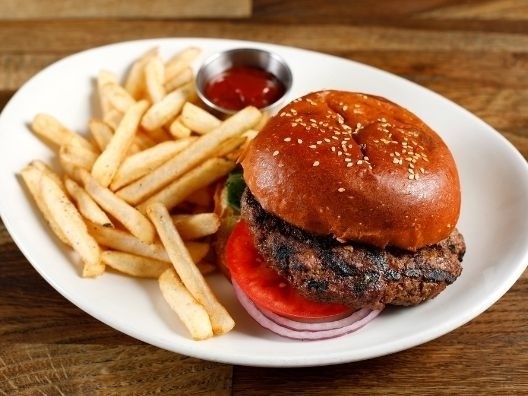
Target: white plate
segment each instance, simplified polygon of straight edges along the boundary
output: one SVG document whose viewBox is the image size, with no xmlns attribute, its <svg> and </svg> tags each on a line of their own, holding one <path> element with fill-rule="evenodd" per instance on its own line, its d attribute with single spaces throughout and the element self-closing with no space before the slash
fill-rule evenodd
<svg viewBox="0 0 528 396">
<path fill-rule="evenodd" d="M 321 365 L 361 360 L 400 351 L 436 338 L 462 325 L 484 311 L 502 296 L 523 272 L 528 261 L 528 165 L 520 154 L 500 135 L 485 123 L 455 104 L 432 92 L 406 80 L 374 68 L 339 58 L 298 49 L 250 42 L 204 39 L 160 39 L 122 43 L 89 50 L 66 58 L 41 71 L 20 89 L 6 106 L 0 118 L 0 210 L 4 223 L 20 249 L 40 274 L 66 298 L 94 317 L 128 335 L 165 349 L 199 358 L 235 364 L 283 367 Z M 53 237 L 25 193 L 16 173 L 34 158 L 52 161 L 53 153 L 28 130 L 27 126 L 37 112 L 51 113 L 72 129 L 85 131 L 93 104 L 93 78 L 103 68 L 122 74 L 133 59 L 154 46 L 159 46 L 165 58 L 189 44 L 201 47 L 205 57 L 218 50 L 234 47 L 249 46 L 269 49 L 283 56 L 290 64 L 295 79 L 289 99 L 314 90 L 329 88 L 366 92 L 386 97 L 413 111 L 441 135 L 453 152 L 460 174 L 463 193 L 462 215 L 458 226 L 466 238 L 467 249 L 462 276 L 435 300 L 413 308 L 386 310 L 380 317 L 358 332 L 336 339 L 311 342 L 292 341 L 274 335 L 256 325 L 238 305 L 228 282 L 219 276 L 212 278 L 212 286 L 235 318 L 237 325 L 229 334 L 200 342 L 193 342 L 161 297 L 156 282 L 137 280 L 109 273 L 95 280 L 81 279 L 78 268 L 71 261 L 77 259 Z"/>
</svg>

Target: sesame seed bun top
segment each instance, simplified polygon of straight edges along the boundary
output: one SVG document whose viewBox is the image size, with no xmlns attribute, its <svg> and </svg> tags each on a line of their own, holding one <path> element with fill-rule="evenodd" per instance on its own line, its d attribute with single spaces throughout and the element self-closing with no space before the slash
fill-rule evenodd
<svg viewBox="0 0 528 396">
<path fill-rule="evenodd" d="M 392 246 L 414 251 L 419 248 L 439 242 L 451 233 L 457 222 L 460 210 L 460 188 L 457 169 L 450 151 L 438 135 L 411 112 L 383 98 L 357 93 L 338 91 L 320 91 L 298 98 L 279 111 L 256 137 L 246 152 L 242 161 L 247 186 L 265 210 L 302 229 L 316 234 L 331 235 L 341 241 L 354 241 L 381 247 Z"/>
</svg>

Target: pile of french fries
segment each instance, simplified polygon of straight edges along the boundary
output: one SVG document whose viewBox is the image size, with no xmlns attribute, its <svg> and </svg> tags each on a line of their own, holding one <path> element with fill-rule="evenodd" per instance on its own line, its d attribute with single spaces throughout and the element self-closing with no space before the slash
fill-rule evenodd
<svg viewBox="0 0 528 396">
<path fill-rule="evenodd" d="M 34 160 L 21 171 L 22 178 L 41 213 L 57 238 L 77 252 L 82 264 L 82 277 L 95 277 L 104 273 L 107 267 L 134 277 L 157 278 L 164 298 L 181 319 L 193 338 L 199 340 L 231 331 L 234 321 L 209 288 L 204 276 L 215 269 L 210 252 L 210 238 L 218 229 L 220 220 L 213 210 L 213 196 L 216 184 L 235 167 L 237 158 L 267 119 L 257 108 L 249 106 L 223 121 L 209 112 L 197 101 L 192 63 L 200 54 L 200 48 L 189 47 L 181 50 L 165 63 L 155 48 L 133 62 L 121 85 L 115 73 L 103 70 L 98 73 L 96 88 L 100 104 L 101 116 L 88 121 L 89 138 L 74 132 L 50 115 L 37 113 L 31 125 L 33 132 L 51 146 L 56 152 L 61 169 L 54 170 L 40 160 Z"/>
</svg>

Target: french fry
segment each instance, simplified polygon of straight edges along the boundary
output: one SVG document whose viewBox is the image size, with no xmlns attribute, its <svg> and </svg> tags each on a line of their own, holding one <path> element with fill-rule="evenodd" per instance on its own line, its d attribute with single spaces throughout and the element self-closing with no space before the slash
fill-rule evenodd
<svg viewBox="0 0 528 396">
<path fill-rule="evenodd" d="M 176 141 L 167 141 L 156 145 L 143 151 L 137 153 L 128 157 L 123 161 L 116 174 L 110 187 L 114 191 L 147 174 L 171 158 L 190 144 L 196 139 L 192 138 L 187 138 Z"/>
<path fill-rule="evenodd" d="M 104 86 L 114 83 L 117 84 L 117 78 L 115 74 L 107 70 L 102 70 L 98 72 L 97 81 L 97 88 L 102 117 L 106 118 L 107 114 L 112 110 L 112 106 L 109 99 L 104 90 Z"/>
<path fill-rule="evenodd" d="M 248 143 L 249 142 L 255 138 L 258 135 L 259 131 L 255 129 L 249 129 L 242 134 L 243 137 L 247 139 Z"/>
<path fill-rule="evenodd" d="M 154 144 L 160 143 L 169 140 L 173 140 L 173 139 L 169 132 L 165 131 L 162 127 L 155 129 L 151 130 L 147 130 L 143 128 L 141 129 L 144 134 L 153 141 L 154 141 Z"/>
<path fill-rule="evenodd" d="M 66 143 L 60 147 L 59 152 L 59 156 L 61 160 L 74 166 L 79 167 L 90 170 L 93 166 L 98 157 L 92 150 L 88 150 L 84 147 L 69 143 Z"/>
<path fill-rule="evenodd" d="M 185 287 L 180 280 L 174 269 L 170 268 L 163 273 L 159 279 L 159 286 L 164 298 L 172 309 L 176 313 L 190 333 L 193 339 L 197 340 L 201 340 L 209 338 L 213 336 L 213 331 L 210 319 L 207 312 L 202 305 L 197 302 Z"/>
<path fill-rule="evenodd" d="M 165 66 L 165 82 L 169 82 L 172 80 L 191 64 L 201 53 L 201 49 L 194 47 L 188 47 L 175 54 L 172 58 L 168 60 Z"/>
<path fill-rule="evenodd" d="M 191 215 L 184 214 L 172 216 L 173 221 L 179 233 L 183 240 L 189 240 L 201 238 L 213 234 L 218 230 L 220 223 L 219 217 L 214 213 L 203 213 L 199 214 Z"/>
<path fill-rule="evenodd" d="M 40 187 L 43 204 L 47 207 L 49 214 L 53 219 L 69 242 L 70 246 L 79 254 L 84 264 L 82 275 L 85 277 L 91 277 L 99 275 L 104 271 L 104 264 L 101 263 L 101 251 L 95 239 L 88 234 L 87 228 L 80 214 L 61 188 L 51 178 L 43 174 L 40 180 Z"/>
<path fill-rule="evenodd" d="M 221 122 L 220 120 L 205 110 L 187 101 L 183 107 L 181 117 L 181 122 L 190 129 L 195 132 L 199 134 L 204 134 L 209 132 L 220 126 Z"/>
<path fill-rule="evenodd" d="M 21 170 L 21 176 L 35 203 L 55 235 L 64 243 L 70 247 L 70 242 L 66 237 L 62 230 L 50 214 L 48 208 L 43 201 L 40 189 L 40 180 L 42 177 L 43 171 L 34 166 L 32 163 Z"/>
<path fill-rule="evenodd" d="M 264 112 L 258 123 L 254 126 L 254 130 L 259 131 L 266 125 L 270 117 L 269 113 L 265 112 Z"/>
<path fill-rule="evenodd" d="M 194 75 L 191 67 L 185 67 L 181 72 L 175 75 L 170 80 L 166 80 L 165 84 L 165 88 L 166 92 L 171 92 L 192 81 L 194 77 Z"/>
<path fill-rule="evenodd" d="M 164 188 L 141 204 L 136 207 L 143 213 L 145 213 L 147 206 L 155 202 L 159 202 L 163 204 L 170 210 L 180 203 L 184 201 L 187 196 L 196 191 L 208 185 L 219 178 L 228 174 L 235 166 L 235 162 L 226 160 L 221 158 L 213 158 L 201 164 Z"/>
<path fill-rule="evenodd" d="M 141 117 L 148 105 L 146 101 L 141 101 L 136 103 L 128 110 L 120 123 L 111 140 L 103 152 L 97 159 L 93 165 L 91 172 L 93 176 L 101 186 L 107 187 L 111 182 L 119 166 L 124 159 L 130 146 L 132 143 Z"/>
<path fill-rule="evenodd" d="M 30 166 L 32 166 L 38 169 L 45 174 L 54 180 L 59 187 L 64 191 L 66 191 L 64 184 L 61 178 L 46 164 L 42 161 L 38 160 L 35 160 L 30 163 Z"/>
<path fill-rule="evenodd" d="M 147 243 L 140 240 L 128 232 L 119 229 L 103 227 L 92 223 L 87 224 L 89 232 L 99 244 L 108 248 L 141 256 L 152 258 L 157 260 L 169 262 L 169 258 L 165 250 L 161 244 L 157 243 Z"/>
<path fill-rule="evenodd" d="M 123 87 L 116 83 L 107 83 L 102 87 L 104 94 L 108 99 L 112 107 L 125 114 L 128 110 L 135 102 L 134 98 Z"/>
<path fill-rule="evenodd" d="M 113 227 L 113 224 L 106 214 L 85 191 L 74 181 L 66 177 L 64 184 L 69 194 L 76 204 L 79 211 L 83 217 L 96 224 L 98 224 L 104 227 Z"/>
<path fill-rule="evenodd" d="M 103 121 L 97 119 L 93 119 L 89 121 L 89 128 L 90 132 L 100 151 L 102 151 L 106 148 L 113 136 L 113 131 L 111 127 Z"/>
<path fill-rule="evenodd" d="M 218 145 L 216 155 L 220 157 L 226 156 L 242 145 L 247 139 L 243 136 L 235 136 L 231 138 L 230 138 Z"/>
<path fill-rule="evenodd" d="M 147 218 L 134 208 L 118 197 L 107 188 L 100 185 L 88 172 L 83 169 L 79 169 L 79 175 L 86 191 L 105 211 L 116 219 L 137 238 L 147 243 L 153 242 L 155 234 L 154 228 Z"/>
<path fill-rule="evenodd" d="M 191 130 L 187 127 L 181 122 L 181 117 L 179 116 L 174 119 L 174 121 L 170 124 L 169 129 L 169 131 L 174 138 L 183 138 L 187 137 L 191 135 Z"/>
<path fill-rule="evenodd" d="M 164 88 L 165 76 L 165 72 L 163 63 L 158 55 L 149 59 L 145 67 L 146 90 L 149 98 L 152 103 L 156 103 L 162 100 L 166 93 Z"/>
<path fill-rule="evenodd" d="M 153 48 L 146 53 L 133 64 L 129 71 L 125 81 L 124 87 L 135 100 L 139 100 L 144 94 L 145 90 L 145 67 L 149 60 L 154 57 L 158 55 L 158 48 Z"/>
<path fill-rule="evenodd" d="M 134 139 L 134 145 L 136 145 L 140 152 L 141 151 L 147 149 L 156 145 L 157 144 L 155 140 L 154 140 L 149 136 L 141 130 L 138 130 Z"/>
<path fill-rule="evenodd" d="M 89 232 L 99 244 L 108 248 L 131 254 L 151 258 L 160 261 L 170 262 L 169 256 L 162 245 L 158 242 L 150 243 L 146 243 L 140 240 L 128 232 L 114 228 L 105 227 L 92 223 L 88 222 L 87 225 Z M 187 241 L 185 245 L 191 256 L 192 260 L 196 263 L 202 260 L 208 253 L 210 249 L 210 244 L 203 242 L 199 242 Z"/>
<path fill-rule="evenodd" d="M 93 145 L 87 140 L 80 135 L 72 131 L 64 126 L 55 118 L 50 115 L 39 113 L 33 119 L 31 127 L 35 134 L 56 146 L 61 146 L 67 143 L 74 145 L 80 146 L 88 150 L 95 151 Z"/>
<path fill-rule="evenodd" d="M 168 161 L 149 174 L 144 176 L 126 187 L 118 191 L 118 195 L 126 201 L 134 205 L 144 200 L 201 162 L 215 153 L 218 144 L 229 138 L 240 134 L 251 127 L 258 122 L 261 114 L 259 110 L 254 107 L 247 107 L 226 120 L 216 129 L 207 134 L 203 135 L 187 148 L 172 159 Z"/>
<path fill-rule="evenodd" d="M 171 268 L 171 264 L 167 262 L 123 252 L 115 251 L 103 251 L 101 258 L 103 263 L 116 270 L 129 275 L 137 277 L 150 278 L 157 278 L 167 269 Z"/>
<path fill-rule="evenodd" d="M 205 308 L 210 319 L 214 334 L 222 334 L 228 332 L 233 328 L 235 323 L 227 311 L 220 303 L 214 295 L 198 268 L 193 262 L 184 244 L 173 223 L 169 213 L 166 207 L 159 203 L 154 203 L 147 208 L 147 212 L 149 217 L 153 223 L 174 267 L 182 282 L 196 300 Z"/>
<path fill-rule="evenodd" d="M 141 121 L 142 127 L 150 131 L 160 128 L 177 115 L 181 110 L 187 97 L 185 90 L 179 89 L 167 95 L 148 109 Z"/>
<path fill-rule="evenodd" d="M 123 113 L 118 110 L 114 108 L 110 108 L 110 110 L 103 115 L 103 121 L 109 125 L 113 130 L 116 130 L 123 117 Z"/>
<path fill-rule="evenodd" d="M 206 257 L 210 250 L 210 244 L 206 242 L 185 241 L 185 247 L 189 253 L 193 262 L 196 264 L 202 260 Z"/>
</svg>

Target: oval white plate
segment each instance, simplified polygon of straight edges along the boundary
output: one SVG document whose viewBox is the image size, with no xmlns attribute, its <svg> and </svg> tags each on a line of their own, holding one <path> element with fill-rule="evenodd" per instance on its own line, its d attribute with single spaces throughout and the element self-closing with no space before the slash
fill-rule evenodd
<svg viewBox="0 0 528 396">
<path fill-rule="evenodd" d="M 89 50 L 63 59 L 37 74 L 15 94 L 0 116 L 0 213 L 9 232 L 23 253 L 41 275 L 66 298 L 97 319 L 131 336 L 162 348 L 199 358 L 235 364 L 284 367 L 320 365 L 356 361 L 396 352 L 436 338 L 471 320 L 494 303 L 513 285 L 528 264 L 528 166 L 522 156 L 498 133 L 478 118 L 446 99 L 409 81 L 371 67 L 335 57 L 293 48 L 249 42 L 192 38 L 148 40 L 122 43 Z M 78 267 L 71 262 L 77 259 L 51 235 L 17 177 L 21 168 L 35 158 L 53 162 L 53 152 L 33 135 L 26 126 L 37 112 L 51 113 L 69 127 L 84 133 L 94 105 L 93 81 L 99 69 L 108 69 L 122 75 L 133 60 L 150 48 L 158 45 L 164 59 L 187 45 L 201 46 L 204 58 L 221 49 L 245 46 L 267 48 L 283 56 L 291 66 L 295 78 L 289 100 L 311 91 L 328 88 L 365 92 L 383 96 L 413 111 L 441 135 L 453 152 L 460 172 L 463 194 L 462 214 L 458 226 L 466 238 L 467 249 L 462 276 L 435 300 L 410 309 L 388 309 L 380 317 L 358 332 L 336 339 L 311 342 L 292 341 L 274 335 L 255 324 L 239 306 L 227 281 L 220 276 L 212 277 L 212 286 L 234 317 L 237 325 L 229 334 L 200 342 L 193 341 L 162 298 L 156 282 L 139 280 L 108 273 L 94 280 L 80 278 Z"/>
</svg>

